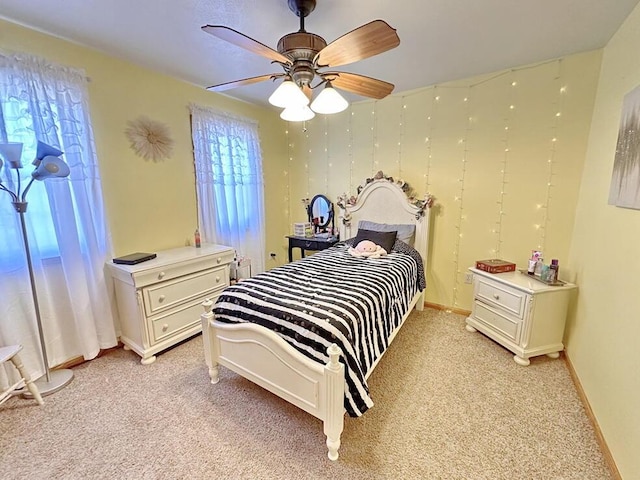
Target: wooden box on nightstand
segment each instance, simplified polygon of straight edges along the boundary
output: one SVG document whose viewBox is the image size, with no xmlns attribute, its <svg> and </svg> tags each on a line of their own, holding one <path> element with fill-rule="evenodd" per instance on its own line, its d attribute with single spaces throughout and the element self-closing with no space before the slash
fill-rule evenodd
<svg viewBox="0 0 640 480">
<path fill-rule="evenodd" d="M 514 360 L 521 365 L 529 365 L 531 356 L 546 355 L 556 359 L 564 347 L 562 342 L 571 291 L 577 287 L 569 283 L 559 286 L 549 286 L 518 271 L 505 273 L 491 274 L 475 268 L 469 268 L 473 275 L 474 298 L 471 315 L 466 319 L 466 329 L 472 332 L 479 331 L 514 353 Z"/>
</svg>

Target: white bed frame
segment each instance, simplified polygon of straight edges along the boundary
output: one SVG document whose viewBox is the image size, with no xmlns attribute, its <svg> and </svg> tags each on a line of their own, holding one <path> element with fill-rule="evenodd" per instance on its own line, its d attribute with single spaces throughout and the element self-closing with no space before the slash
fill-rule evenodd
<svg viewBox="0 0 640 480">
<path fill-rule="evenodd" d="M 216 384 L 219 379 L 218 372 L 219 364 L 224 366 L 313 415 L 323 421 L 329 459 L 337 461 L 344 421 L 344 390 L 345 386 L 344 365 L 338 361 L 342 351 L 333 343 L 328 349 L 329 362 L 325 365 L 313 361 L 301 354 L 277 334 L 259 325 L 249 323 L 228 324 L 215 321 L 212 311 L 213 302 L 208 300 L 203 303 L 206 312 L 201 315 L 205 358 L 212 384 Z M 341 238 L 346 239 L 356 236 L 359 220 L 368 220 L 380 223 L 405 224 L 416 224 L 414 247 L 422 256 L 426 272 L 430 209 L 430 201 L 417 206 L 415 201 L 411 202 L 400 185 L 389 180 L 380 173 L 362 188 L 355 203 L 343 205 L 339 218 Z M 422 310 L 424 305 L 424 291 L 415 295 L 400 325 L 391 336 L 390 343 L 415 306 L 417 310 Z"/>
</svg>

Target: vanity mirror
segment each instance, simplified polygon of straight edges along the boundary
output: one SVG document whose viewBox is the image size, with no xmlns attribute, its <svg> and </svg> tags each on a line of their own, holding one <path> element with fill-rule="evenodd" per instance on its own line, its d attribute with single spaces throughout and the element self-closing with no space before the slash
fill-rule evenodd
<svg viewBox="0 0 640 480">
<path fill-rule="evenodd" d="M 338 242 L 338 238 L 335 234 L 334 215 L 334 209 L 333 204 L 325 195 L 315 195 L 309 203 L 309 199 L 303 199 L 307 214 L 309 223 L 313 226 L 313 236 L 300 236 L 300 234 L 287 236 L 289 245 L 288 252 L 290 262 L 293 261 L 293 248 L 299 248 L 301 252 L 301 258 L 305 258 L 305 251 L 318 251 L 326 249 L 332 246 Z"/>
<path fill-rule="evenodd" d="M 309 221 L 314 227 L 315 233 L 323 233 L 328 231 L 333 232 L 334 223 L 333 225 L 334 216 L 333 204 L 325 195 L 315 195 L 309 204 L 307 210 Z"/>
</svg>

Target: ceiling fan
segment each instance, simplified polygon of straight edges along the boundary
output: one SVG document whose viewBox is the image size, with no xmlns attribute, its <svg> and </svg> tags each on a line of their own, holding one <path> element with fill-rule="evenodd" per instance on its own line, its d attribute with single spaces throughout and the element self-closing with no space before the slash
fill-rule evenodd
<svg viewBox="0 0 640 480">
<path fill-rule="evenodd" d="M 231 28 L 220 25 L 204 25 L 202 31 L 271 60 L 282 67 L 283 72 L 269 74 L 232 81 L 210 86 L 208 90 L 218 92 L 263 81 L 284 78 L 283 82 L 269 99 L 270 103 L 285 109 L 280 116 L 286 120 L 307 120 L 313 117 L 315 111 L 319 113 L 336 113 L 345 109 L 348 105 L 345 99 L 336 92 L 333 87 L 370 98 L 381 99 L 393 92 L 394 84 L 362 75 L 326 69 L 345 65 L 371 57 L 397 47 L 400 41 L 395 29 L 382 20 L 375 20 L 351 31 L 328 44 L 321 36 L 305 31 L 304 20 L 315 8 L 317 0 L 287 0 L 289 9 L 300 18 L 300 29 L 296 32 L 287 34 L 280 39 L 275 50 Z M 324 84 L 325 88 L 309 107 L 312 91 Z M 312 85 L 317 76 L 320 82 Z"/>
</svg>

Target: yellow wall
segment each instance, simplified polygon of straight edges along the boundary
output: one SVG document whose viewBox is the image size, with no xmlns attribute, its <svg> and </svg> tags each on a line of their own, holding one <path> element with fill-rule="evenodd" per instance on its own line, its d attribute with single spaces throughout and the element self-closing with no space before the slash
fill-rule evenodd
<svg viewBox="0 0 640 480">
<path fill-rule="evenodd" d="M 306 124 L 306 131 L 299 125 L 291 124 L 288 135 L 291 213 L 289 223 L 305 220 L 300 199 L 322 192 L 334 200 L 342 192 L 355 192 L 358 185 L 379 170 L 408 182 L 420 193 L 428 191 L 436 197 L 428 273 L 427 301 L 463 309 L 471 309 L 471 286 L 465 283 L 465 270 L 478 259 L 503 258 L 525 268 L 532 249 L 542 249 L 547 263 L 557 257 L 567 277 L 569 247 L 602 51 L 594 51 L 540 64 L 390 96 L 378 102 L 368 101 L 357 103 L 341 114 L 317 117 Z"/>
<path fill-rule="evenodd" d="M 281 238 L 286 226 L 279 209 L 286 189 L 282 184 L 281 173 L 286 160 L 286 140 L 282 121 L 273 122 L 277 112 L 236 101 L 84 47 L 0 20 L 0 47 L 5 53 L 22 52 L 40 56 L 57 63 L 83 69 L 91 80 L 89 85 L 90 105 L 107 213 L 115 254 L 120 255 L 138 251 L 154 251 L 184 245 L 186 241 L 192 241 L 197 222 L 194 171 L 188 105 L 192 103 L 212 107 L 256 120 L 259 124 L 263 156 L 267 233 L 267 250 L 283 251 Z M 124 134 L 127 122 L 143 115 L 167 125 L 174 141 L 173 157 L 159 162 L 146 161 L 133 153 Z"/>
<path fill-rule="evenodd" d="M 623 96 L 640 84 L 640 64 L 637 60 L 640 47 L 640 5 L 633 12 L 605 48 L 576 215 L 570 262 L 579 290 L 574 316 L 569 321 L 567 351 L 623 479 L 640 479 L 640 416 L 637 411 L 640 404 L 640 350 L 635 346 L 640 333 L 640 299 L 638 283 L 640 276 L 640 211 L 615 207 L 607 204 Z"/>
</svg>

